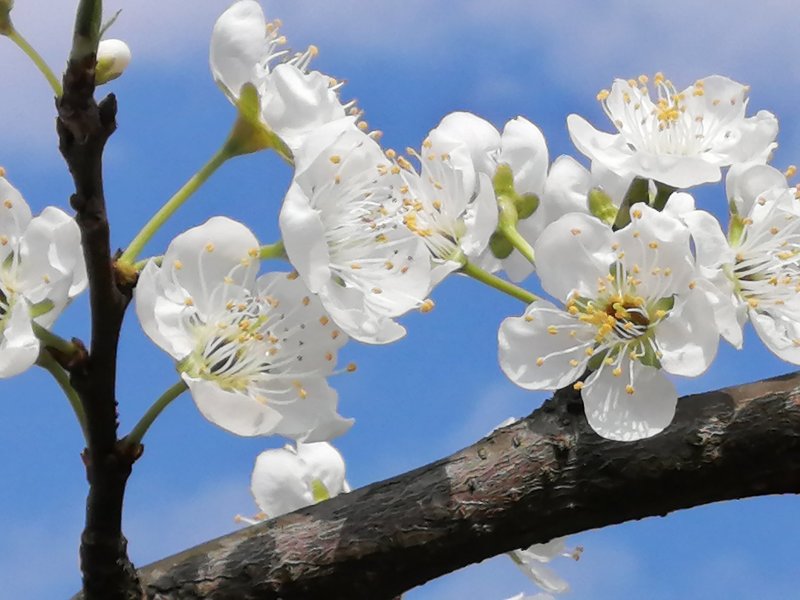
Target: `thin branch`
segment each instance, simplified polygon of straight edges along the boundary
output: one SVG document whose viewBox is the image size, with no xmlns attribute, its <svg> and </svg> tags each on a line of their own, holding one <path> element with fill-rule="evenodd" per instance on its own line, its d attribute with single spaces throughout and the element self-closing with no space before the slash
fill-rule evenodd
<svg viewBox="0 0 800 600">
<path fill-rule="evenodd" d="M 166 600 L 190 598 L 239 599 L 358 599 L 383 600 L 454 570 L 498 554 L 563 535 L 724 500 L 770 494 L 800 493 L 800 373 L 753 384 L 681 398 L 675 420 L 665 432 L 646 440 L 623 444 L 598 437 L 587 425 L 580 400 L 572 391 L 561 392 L 524 420 L 503 429 L 452 456 L 410 472 L 259 525 L 253 526 L 165 559 L 139 571 L 150 599 Z"/>
<path fill-rule="evenodd" d="M 57 100 L 59 147 L 74 180 L 75 192 L 70 199 L 80 231 L 89 284 L 92 330 L 89 352 L 68 364 L 71 385 L 79 395 L 86 418 L 87 448 L 83 455 L 89 484 L 85 527 L 81 539 L 81 566 L 85 596 L 93 600 L 132 600 L 142 596 L 135 570 L 127 557 L 127 543 L 121 531 L 122 504 L 127 479 L 141 448 L 128 449 L 118 442 L 115 390 L 117 346 L 124 313 L 131 297 L 131 288 L 117 281 L 112 259 L 102 177 L 102 156 L 106 142 L 116 128 L 116 100 L 112 94 L 98 104 L 94 99 L 95 55 L 89 52 L 99 9 L 99 0 L 89 1 L 83 0 L 80 5 L 72 56 L 63 79 L 63 95 Z"/>
</svg>

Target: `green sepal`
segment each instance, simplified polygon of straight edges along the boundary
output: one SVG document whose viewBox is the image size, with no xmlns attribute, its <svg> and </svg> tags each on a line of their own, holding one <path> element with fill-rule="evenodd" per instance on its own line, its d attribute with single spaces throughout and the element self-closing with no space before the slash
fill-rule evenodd
<svg viewBox="0 0 800 600">
<path fill-rule="evenodd" d="M 529 193 L 527 194 L 517 195 L 514 199 L 514 204 L 517 210 L 519 219 L 524 219 L 530 217 L 539 208 L 540 200 L 537 194 Z"/>
<path fill-rule="evenodd" d="M 312 495 L 314 502 L 317 503 L 327 500 L 331 497 L 329 492 L 327 488 L 323 482 L 319 479 L 313 479 L 311 483 L 311 487 Z"/>
<path fill-rule="evenodd" d="M 514 249 L 512 244 L 500 230 L 494 232 L 490 238 L 489 245 L 491 251 L 494 256 L 499 259 L 505 259 L 512 253 Z"/>
<path fill-rule="evenodd" d="M 595 354 L 590 357 L 587 363 L 587 368 L 591 371 L 595 371 L 599 369 L 605 359 L 609 354 L 609 349 L 607 349 Z"/>
<path fill-rule="evenodd" d="M 662 368 L 660 361 L 652 345 L 648 344 L 643 344 L 644 350 L 644 355 L 638 356 L 638 360 L 644 365 L 658 369 Z"/>
<path fill-rule="evenodd" d="M 675 300 L 675 296 L 668 296 L 660 299 L 654 304 L 652 309 L 654 312 L 661 310 L 668 312 L 674 307 Z"/>
<path fill-rule="evenodd" d="M 267 126 L 261 119 L 261 105 L 258 91 L 252 83 L 246 83 L 242 86 L 236 105 L 238 114 L 237 119 L 226 143 L 226 148 L 230 156 L 234 156 L 252 153 L 267 149 L 273 149 L 280 155 L 288 160 L 294 160 L 291 151 L 281 138 L 271 130 Z"/>
<path fill-rule="evenodd" d="M 614 230 L 622 229 L 630 223 L 630 210 L 633 205 L 639 203 L 649 203 L 650 199 L 650 191 L 649 180 L 644 178 L 636 177 L 632 181 L 624 197 L 613 225 Z"/>
<path fill-rule="evenodd" d="M 46 299 L 42 301 L 35 304 L 31 305 L 29 309 L 29 313 L 31 318 L 36 318 L 45 314 L 51 311 L 54 307 L 54 303 L 50 299 Z"/>
<path fill-rule="evenodd" d="M 729 223 L 728 232 L 728 240 L 731 246 L 738 246 L 741 241 L 745 226 L 744 219 L 737 214 L 739 213 L 732 213 Z"/>
<path fill-rule="evenodd" d="M 495 193 L 498 197 L 502 195 L 515 195 L 514 186 L 513 173 L 509 165 L 505 164 L 502 164 L 498 166 L 493 179 L 493 185 Z"/>
<path fill-rule="evenodd" d="M 505 204 L 506 210 L 511 206 L 515 208 L 515 213 L 512 218 L 508 218 L 507 222 L 513 221 L 514 226 L 519 219 L 524 219 L 530 217 L 537 209 L 540 203 L 540 198 L 534 193 L 518 194 L 515 189 L 513 172 L 509 165 L 502 164 L 498 166 L 493 179 L 493 186 L 495 194 L 502 211 Z"/>
<path fill-rule="evenodd" d="M 588 206 L 590 213 L 606 224 L 612 226 L 617 218 L 618 210 L 609 195 L 599 188 L 595 187 L 590 190 L 587 198 Z"/>
</svg>

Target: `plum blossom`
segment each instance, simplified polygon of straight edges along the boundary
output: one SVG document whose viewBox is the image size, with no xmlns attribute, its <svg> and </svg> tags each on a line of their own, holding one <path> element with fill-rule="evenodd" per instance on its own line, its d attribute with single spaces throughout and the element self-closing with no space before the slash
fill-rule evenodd
<svg viewBox="0 0 800 600">
<path fill-rule="evenodd" d="M 404 157 L 398 157 L 395 171 L 403 181 L 398 189 L 402 219 L 407 228 L 425 242 L 433 265 L 432 283 L 437 284 L 447 275 L 463 265 L 465 259 L 478 259 L 486 248 L 498 222 L 498 211 L 489 175 L 475 170 L 471 155 L 471 148 L 462 141 L 450 136 L 442 136 L 434 129 L 425 140 L 419 153 L 409 148 L 409 153 L 420 161 L 419 172 Z"/>
<path fill-rule="evenodd" d="M 488 176 L 479 179 L 479 185 L 491 185 L 501 166 L 509 170 L 514 195 L 521 205 L 514 208 L 519 221 L 516 228 L 525 239 L 532 242 L 543 228 L 540 219 L 536 218 L 537 207 L 544 190 L 547 176 L 549 156 L 545 140 L 539 128 L 523 117 L 517 117 L 507 122 L 501 134 L 487 121 L 470 113 L 455 112 L 446 116 L 428 137 L 433 152 L 448 152 L 453 155 L 452 147 L 463 144 L 476 172 Z M 513 281 L 521 281 L 533 271 L 533 265 L 517 250 L 512 248 L 501 258 L 496 258 L 490 249 L 486 248 L 478 262 L 492 272 L 503 268 Z"/>
<path fill-rule="evenodd" d="M 260 117 L 266 127 L 274 132 L 293 150 L 299 146 L 307 133 L 326 123 L 341 119 L 354 120 L 346 114 L 349 108 L 340 102 L 337 91 L 339 85 L 332 78 L 317 71 L 309 71 L 309 63 L 318 51 L 313 45 L 304 52 L 294 54 L 282 48 L 287 40 L 279 33 L 280 21 L 267 22 L 260 4 L 253 0 L 237 0 L 219 18 L 213 28 L 210 47 L 210 66 L 214 79 L 234 104 L 238 104 L 243 86 L 248 83 L 255 87 L 260 101 Z"/>
<path fill-rule="evenodd" d="M 333 371 L 337 351 L 347 340 L 296 274 L 270 273 L 257 278 L 259 244 L 247 227 L 227 218 L 216 217 L 177 236 L 169 246 L 161 264 L 152 259 L 142 271 L 136 290 L 136 311 L 145 333 L 159 346 L 177 360 L 177 368 L 201 413 L 211 422 L 237 435 L 248 436 L 276 434 L 303 441 L 325 441 L 345 432 L 353 424 L 336 413 L 337 395 L 325 380 Z"/>
<path fill-rule="evenodd" d="M 287 255 L 310 290 L 316 294 L 338 326 L 355 339 L 371 343 L 387 343 L 402 337 L 406 330 L 393 319 L 415 308 L 428 306 L 425 299 L 430 287 L 430 262 L 424 242 L 403 226 L 399 212 L 399 189 L 404 186 L 398 168 L 386 157 L 378 144 L 352 124 L 345 128 L 333 123 L 320 128 L 296 153 L 296 175 L 287 193 L 280 215 L 280 226 Z"/>
<path fill-rule="evenodd" d="M 704 211 L 692 211 L 683 216 L 691 231 L 697 251 L 697 263 L 705 280 L 698 281 L 714 306 L 714 317 L 723 336 L 738 349 L 742 344 L 742 326 L 749 318 L 758 335 L 772 352 L 791 363 L 800 364 L 800 199 L 800 193 L 796 187 L 789 187 L 784 176 L 771 166 L 758 165 L 730 172 L 727 182 L 727 192 L 734 210 L 727 239 L 715 217 Z"/>
<path fill-rule="evenodd" d="M 33 217 L 28 205 L 20 193 L 4 177 L 0 176 L 0 377 L 11 377 L 24 371 L 34 364 L 40 351 L 40 343 L 34 332 L 34 324 L 49 329 L 71 299 L 86 287 L 87 280 L 78 227 L 72 218 L 59 209 L 47 206 L 38 217 Z"/>
<path fill-rule="evenodd" d="M 341 455 L 333 446 L 326 442 L 299 443 L 265 451 L 257 457 L 251 479 L 251 490 L 253 497 L 261 512 L 253 518 L 237 517 L 238 521 L 253 524 L 268 518 L 273 518 L 328 499 L 351 490 L 345 478 L 345 464 Z"/>
<path fill-rule="evenodd" d="M 529 577 L 535 584 L 546 592 L 560 594 L 569 590 L 569 584 L 550 568 L 547 564 L 557 557 L 567 557 L 578 561 L 584 549 L 580 546 L 573 549 L 567 549 L 565 536 L 542 544 L 535 544 L 525 549 L 518 550 L 508 553 L 513 561 L 525 575 Z"/>
<path fill-rule="evenodd" d="M 651 99 L 647 76 L 642 76 L 637 80 L 616 79 L 610 90 L 603 90 L 597 95 L 605 111 L 618 130 L 617 135 L 599 131 L 578 115 L 570 115 L 567 122 L 570 135 L 577 148 L 585 155 L 621 175 L 632 174 L 678 188 L 684 188 L 707 182 L 719 181 L 722 167 L 745 162 L 765 162 L 774 148 L 778 127 L 776 118 L 768 111 L 759 111 L 754 117 L 745 117 L 749 87 L 721 76 L 713 75 L 697 81 L 683 91 L 679 91 L 659 72 L 654 79 L 656 97 Z"/>
<path fill-rule="evenodd" d="M 609 439 L 628 441 L 652 436 L 670 425 L 678 398 L 674 387 L 661 371 L 692 377 L 704 372 L 716 355 L 719 333 L 708 319 L 710 306 L 704 295 L 695 289 L 695 268 L 688 230 L 678 219 L 638 203 L 630 212 L 632 221 L 627 227 L 615 232 L 598 220 L 585 214 L 569 213 L 546 228 L 535 245 L 537 268 L 544 291 L 565 303 L 564 311 L 545 299 L 532 303 L 521 317 L 506 318 L 499 330 L 499 355 L 501 367 L 510 379 L 525 389 L 558 389 L 577 381 L 575 388 L 581 390 L 588 422 L 597 433 Z M 585 381 L 578 381 L 587 370 L 591 371 Z"/>
</svg>

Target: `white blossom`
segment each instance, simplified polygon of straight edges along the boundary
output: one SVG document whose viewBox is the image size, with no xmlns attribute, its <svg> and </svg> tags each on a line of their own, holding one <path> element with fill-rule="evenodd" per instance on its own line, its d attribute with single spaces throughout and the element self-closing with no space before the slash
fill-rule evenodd
<svg viewBox="0 0 800 600">
<path fill-rule="evenodd" d="M 299 443 L 265 451 L 257 457 L 251 479 L 251 490 L 253 497 L 261 512 L 253 519 L 238 516 L 238 520 L 251 524 L 267 518 L 273 518 L 351 491 L 345 477 L 345 464 L 341 455 L 333 446 L 326 442 L 316 443 Z"/>
<path fill-rule="evenodd" d="M 542 544 L 535 544 L 525 549 L 513 551 L 508 554 L 521 571 L 527 575 L 535 584 L 546 592 L 560 594 L 569 590 L 569 584 L 564 580 L 552 569 L 547 565 L 556 557 L 566 557 L 578 560 L 584 548 L 579 546 L 574 549 L 567 549 L 566 544 L 567 537 L 561 537 Z"/>
<path fill-rule="evenodd" d="M 385 156 L 377 143 L 353 125 L 343 129 L 334 123 L 317 130 L 295 154 L 297 169 L 280 214 L 280 226 L 287 255 L 308 287 L 317 294 L 336 323 L 353 338 L 369 343 L 387 343 L 402 337 L 406 330 L 392 319 L 423 305 L 430 287 L 430 263 L 424 242 L 403 226 L 399 210 L 399 190 L 404 185 L 398 168 Z"/>
<path fill-rule="evenodd" d="M 317 71 L 309 71 L 309 63 L 318 51 L 312 46 L 302 53 L 293 54 L 283 48 L 287 40 L 279 33 L 279 21 L 267 22 L 260 4 L 253 0 L 238 0 L 219 17 L 213 28 L 210 47 L 210 64 L 213 77 L 234 104 L 238 103 L 242 88 L 246 83 L 255 86 L 260 101 L 262 122 L 273 131 L 294 151 L 309 132 L 329 122 L 342 119 L 353 120 L 346 115 L 348 107 L 340 102 L 337 91 L 339 85 L 330 77 Z"/>
<path fill-rule="evenodd" d="M 420 152 L 410 151 L 421 162 L 418 173 L 405 158 L 399 157 L 396 171 L 403 181 L 399 191 L 403 221 L 408 229 L 423 240 L 429 252 L 433 264 L 432 283 L 437 284 L 448 274 L 462 266 L 464 258 L 477 260 L 486 248 L 498 222 L 497 207 L 489 174 L 476 171 L 471 154 L 472 149 L 460 140 L 448 135 L 441 135 L 435 128 L 424 141 Z"/>
<path fill-rule="evenodd" d="M 589 424 L 599 435 L 616 440 L 633 440 L 655 435 L 672 422 L 677 398 L 675 388 L 661 371 L 692 377 L 704 372 L 715 356 L 720 333 L 708 319 L 710 308 L 704 294 L 694 290 L 695 267 L 687 228 L 675 218 L 638 203 L 631 210 L 631 224 L 615 232 L 598 220 L 582 213 L 570 213 L 547 227 L 536 243 L 537 268 L 544 291 L 565 303 L 565 311 L 544 299 L 532 303 L 522 317 L 506 318 L 499 331 L 500 365 L 509 378 L 525 389 L 558 389 L 577 381 L 588 370 L 592 371 L 585 381 L 574 384 L 581 392 Z"/>
<path fill-rule="evenodd" d="M 511 169 L 514 190 L 517 195 L 531 197 L 530 202 L 538 203 L 544 192 L 548 168 L 548 151 L 545 140 L 539 128 L 523 117 L 517 117 L 507 122 L 501 134 L 487 121 L 470 113 L 454 112 L 445 117 L 429 136 L 433 153 L 443 149 L 453 155 L 453 146 L 464 144 L 476 173 L 488 176 L 479 178 L 477 183 L 482 186 L 491 185 L 499 166 L 503 165 Z M 533 271 L 533 265 L 514 248 L 507 257 L 496 259 L 489 248 L 485 248 L 478 262 L 489 271 L 504 270 L 513 281 L 521 281 Z M 533 216 L 527 214 L 518 221 L 517 230 L 531 244 L 543 228 L 541 219 L 537 219 L 535 211 Z"/>
<path fill-rule="evenodd" d="M 335 326 L 319 302 L 296 275 L 274 272 L 257 278 L 259 245 L 248 228 L 227 218 L 217 217 L 174 238 L 160 264 L 152 259 L 142 271 L 136 290 L 136 311 L 143 328 L 150 338 L 178 361 L 178 369 L 201 413 L 211 422 L 235 434 L 246 436 L 277 434 L 304 441 L 328 440 L 345 432 L 353 422 L 336 414 L 337 396 L 325 379 L 333 372 L 337 350 L 345 343 L 346 335 Z"/>
<path fill-rule="evenodd" d="M 0 377 L 9 377 L 25 371 L 36 361 L 40 348 L 40 343 L 33 330 L 34 323 L 49 329 L 71 299 L 86 287 L 87 281 L 79 230 L 75 221 L 60 209 L 48 207 L 38 216 L 32 218 L 30 208 L 22 196 L 4 177 L 0 176 Z"/>
<path fill-rule="evenodd" d="M 754 117 L 745 117 L 749 88 L 725 77 L 715 75 L 702 79 L 680 92 L 659 72 L 654 79 L 656 98 L 651 98 L 646 76 L 635 80 L 616 80 L 610 90 L 600 91 L 598 98 L 619 133 L 613 134 L 601 132 L 577 115 L 568 116 L 569 133 L 577 148 L 587 156 L 621 175 L 631 174 L 680 188 L 720 180 L 720 167 L 746 162 L 765 162 L 774 148 L 778 127 L 776 117 L 767 111 L 759 111 Z"/>
<path fill-rule="evenodd" d="M 741 171 L 731 171 L 727 181 L 728 196 L 735 210 L 727 239 L 715 217 L 705 211 L 693 211 L 684 216 L 694 239 L 699 267 L 706 280 L 698 282 L 714 306 L 714 317 L 723 336 L 738 349 L 742 346 L 742 325 L 749 319 L 763 342 L 780 358 L 800 365 L 800 202 L 797 188 L 788 186 L 784 176 L 771 166 L 757 165 Z"/>
</svg>

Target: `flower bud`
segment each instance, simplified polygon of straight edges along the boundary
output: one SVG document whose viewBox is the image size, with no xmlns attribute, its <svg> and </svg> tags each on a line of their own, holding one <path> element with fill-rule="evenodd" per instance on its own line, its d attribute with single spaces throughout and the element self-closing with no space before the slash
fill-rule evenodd
<svg viewBox="0 0 800 600">
<path fill-rule="evenodd" d="M 125 42 L 115 39 L 109 39 L 100 41 L 97 51 L 97 63 L 95 79 L 98 86 L 118 78 L 129 64 L 131 57 L 131 51 Z"/>
</svg>

